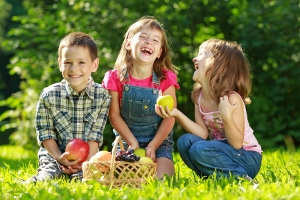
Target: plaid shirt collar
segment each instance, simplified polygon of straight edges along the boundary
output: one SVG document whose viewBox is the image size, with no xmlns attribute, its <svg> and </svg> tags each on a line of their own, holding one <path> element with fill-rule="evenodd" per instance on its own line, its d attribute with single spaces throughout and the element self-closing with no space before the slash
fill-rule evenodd
<svg viewBox="0 0 300 200">
<path fill-rule="evenodd" d="M 76 95 L 74 96 L 87 95 L 90 99 L 94 99 L 95 89 L 96 88 L 91 86 L 95 85 L 94 81 L 92 77 L 90 77 L 88 84 L 88 86 L 83 90 L 81 94 L 80 94 L 72 88 L 68 82 L 64 79 L 62 80 L 62 84 L 63 84 L 66 90 L 67 94 L 67 96 Z"/>
</svg>

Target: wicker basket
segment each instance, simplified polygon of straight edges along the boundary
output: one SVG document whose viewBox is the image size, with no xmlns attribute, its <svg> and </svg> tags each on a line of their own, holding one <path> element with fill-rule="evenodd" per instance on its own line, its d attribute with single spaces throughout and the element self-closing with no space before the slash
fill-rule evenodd
<svg viewBox="0 0 300 200">
<path fill-rule="evenodd" d="M 117 136 L 115 140 L 114 145 L 112 151 L 112 157 L 111 161 L 101 162 L 102 161 L 95 162 L 91 162 L 87 161 L 83 163 L 83 181 L 93 180 L 98 182 L 101 184 L 112 187 L 120 187 L 126 185 L 136 187 L 141 187 L 142 184 L 147 182 L 148 179 L 155 179 L 156 175 L 157 163 L 152 163 L 139 161 L 135 162 L 117 161 L 115 160 L 117 147 L 119 143 L 121 150 L 124 150 L 124 148 L 121 137 Z"/>
</svg>

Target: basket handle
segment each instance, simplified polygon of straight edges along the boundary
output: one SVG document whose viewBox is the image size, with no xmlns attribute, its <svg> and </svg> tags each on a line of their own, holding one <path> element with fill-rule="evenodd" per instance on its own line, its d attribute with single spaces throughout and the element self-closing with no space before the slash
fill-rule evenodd
<svg viewBox="0 0 300 200">
<path fill-rule="evenodd" d="M 122 142 L 121 136 L 117 136 L 115 139 L 112 151 L 112 155 L 110 168 L 110 172 L 109 177 L 111 183 L 114 177 L 115 161 L 116 156 L 116 152 L 118 144 L 120 145 L 121 150 L 124 150 L 124 146 Z"/>
</svg>

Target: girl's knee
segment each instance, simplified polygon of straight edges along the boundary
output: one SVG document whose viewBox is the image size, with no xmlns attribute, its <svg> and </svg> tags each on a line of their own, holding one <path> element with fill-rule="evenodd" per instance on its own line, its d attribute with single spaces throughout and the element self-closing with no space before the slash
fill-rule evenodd
<svg viewBox="0 0 300 200">
<path fill-rule="evenodd" d="M 179 152 L 184 152 L 188 151 L 188 150 L 192 144 L 191 143 L 189 137 L 190 139 L 190 134 L 184 134 L 186 135 L 182 135 L 178 140 L 177 143 L 177 147 Z"/>
<path fill-rule="evenodd" d="M 204 140 L 199 137 L 195 135 L 188 133 L 183 135 L 178 139 L 177 144 L 178 149 L 189 149 L 191 145 L 192 145 L 196 142 L 200 140 Z"/>
<path fill-rule="evenodd" d="M 207 162 L 212 155 L 211 153 L 211 149 L 209 147 L 206 142 L 202 142 L 198 141 L 200 142 L 195 143 L 191 146 L 189 150 L 189 154 L 192 155 L 192 159 L 195 161 L 196 160 L 199 162 Z"/>
<path fill-rule="evenodd" d="M 158 164 L 157 171 L 157 175 L 160 180 L 164 175 L 170 176 L 173 176 L 175 173 L 174 165 L 173 161 L 167 158 L 161 157 L 156 159 L 156 163 Z"/>
<path fill-rule="evenodd" d="M 178 142 L 182 142 L 181 143 L 186 141 L 190 139 L 188 138 L 192 137 L 190 135 L 192 134 L 185 134 L 181 136 L 180 136 L 178 140 Z"/>
</svg>

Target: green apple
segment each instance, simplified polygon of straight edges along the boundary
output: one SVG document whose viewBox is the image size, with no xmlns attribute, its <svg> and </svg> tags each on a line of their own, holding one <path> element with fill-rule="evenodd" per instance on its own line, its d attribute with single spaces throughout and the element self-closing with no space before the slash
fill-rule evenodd
<svg viewBox="0 0 300 200">
<path fill-rule="evenodd" d="M 139 176 L 142 177 L 146 174 L 144 173 L 147 173 L 149 169 L 149 166 L 145 165 L 142 165 L 139 171 Z M 152 159 L 148 157 L 141 157 L 140 160 L 140 162 L 153 163 Z"/>
<path fill-rule="evenodd" d="M 92 179 L 95 180 L 99 180 L 101 177 L 101 173 L 98 171 L 93 171 L 92 174 Z"/>
<path fill-rule="evenodd" d="M 100 179 L 100 181 L 109 181 L 109 175 L 108 174 L 106 175 L 102 175 Z"/>
<path fill-rule="evenodd" d="M 140 161 L 145 162 L 153 163 L 152 159 L 148 157 L 142 157 L 141 156 Z"/>
<path fill-rule="evenodd" d="M 140 157 L 145 157 L 146 155 L 146 150 L 143 148 L 138 148 L 134 150 L 134 154 Z"/>
<path fill-rule="evenodd" d="M 125 171 L 121 173 L 119 177 L 119 179 L 127 179 L 134 178 L 135 177 L 135 173 L 131 171 L 132 172 Z"/>
<path fill-rule="evenodd" d="M 169 110 L 172 110 L 174 107 L 174 100 L 172 96 L 170 95 L 162 95 L 164 96 L 159 96 L 157 99 L 156 103 L 161 106 L 166 110 L 165 106 L 166 107 L 167 106 Z"/>
</svg>

